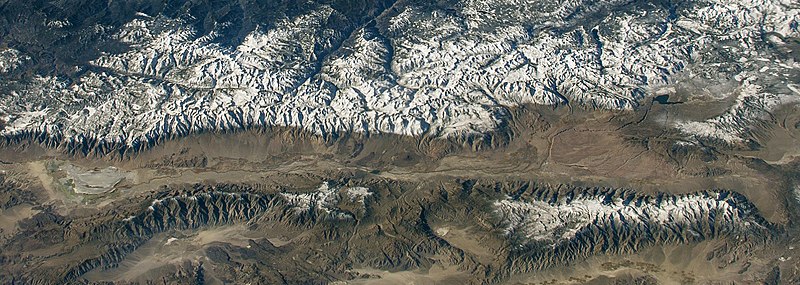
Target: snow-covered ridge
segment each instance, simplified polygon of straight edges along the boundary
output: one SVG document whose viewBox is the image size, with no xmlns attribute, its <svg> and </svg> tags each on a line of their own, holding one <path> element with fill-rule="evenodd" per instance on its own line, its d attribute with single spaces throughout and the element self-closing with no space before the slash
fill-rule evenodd
<svg viewBox="0 0 800 285">
<path fill-rule="evenodd" d="M 733 235 L 766 229 L 768 226 L 740 194 L 722 191 L 713 191 L 682 195 L 661 194 L 657 196 L 646 196 L 631 194 L 581 192 L 568 197 L 526 200 L 508 198 L 494 202 L 495 212 L 505 226 L 504 233 L 518 239 L 524 244 L 531 243 L 545 243 L 554 247 L 581 241 L 586 236 L 634 234 L 641 237 L 629 237 L 637 244 L 642 240 L 649 240 L 668 237 L 674 240 L 687 239 L 691 240 L 720 235 Z M 649 232 L 652 236 L 640 236 Z"/>
<path fill-rule="evenodd" d="M 5 125 L 0 134 L 7 137 L 30 135 L 54 138 L 72 144 L 99 142 L 135 147 L 150 144 L 155 140 L 201 131 L 221 131 L 263 126 L 299 127 L 320 135 L 347 132 L 382 133 L 452 137 L 492 132 L 505 120 L 504 107 L 528 103 L 549 105 L 565 103 L 603 109 L 634 109 L 652 89 L 671 84 L 674 76 L 689 69 L 700 74 L 735 76 L 713 66 L 720 61 L 763 58 L 778 60 L 763 50 L 763 33 L 778 38 L 799 37 L 800 8 L 781 0 L 691 1 L 673 10 L 656 4 L 621 1 L 570 1 L 558 4 L 541 1 L 503 0 L 463 0 L 455 11 L 403 4 L 371 25 L 336 29 L 327 24 L 342 13 L 325 4 L 291 18 L 280 18 L 251 32 L 236 46 L 221 45 L 218 31 L 230 23 L 216 23 L 216 28 L 202 35 L 180 18 L 139 15 L 111 37 L 131 48 L 121 52 L 103 52 L 78 78 L 36 77 L 25 81 L 1 81 L 0 114 Z M 707 122 L 686 122 L 677 127 L 692 135 L 717 137 L 732 143 L 742 136 L 733 130 L 752 121 L 748 116 L 773 105 L 769 98 L 751 111 L 739 112 Z M 7 51 L 0 52 L 0 74 L 16 67 L 23 55 L 6 55 Z M 779 63 L 773 67 L 794 70 L 797 63 Z"/>
<path fill-rule="evenodd" d="M 314 216 L 318 212 L 337 219 L 353 219 L 353 214 L 339 209 L 338 205 L 343 198 L 347 198 L 351 202 L 358 202 L 363 206 L 365 202 L 365 198 L 372 195 L 369 189 L 364 187 L 348 187 L 344 188 L 331 182 L 324 182 L 316 191 L 304 193 L 280 193 L 280 196 L 284 198 L 293 211 L 298 215 L 308 214 Z"/>
<path fill-rule="evenodd" d="M 750 137 L 750 132 L 759 122 L 768 120 L 771 117 L 769 111 L 776 107 L 781 105 L 786 102 L 796 102 L 800 96 L 778 95 L 764 92 L 761 87 L 752 82 L 757 78 L 752 78 L 744 82 L 737 92 L 735 104 L 729 108 L 729 110 L 721 115 L 699 122 L 692 121 L 682 122 L 677 122 L 675 126 L 678 129 L 696 138 L 710 138 L 720 140 L 729 144 L 733 144 L 742 143 L 745 139 Z"/>
<path fill-rule="evenodd" d="M 338 189 L 337 187 L 332 187 L 331 183 L 327 182 L 321 185 L 317 190 L 313 192 L 297 194 L 291 193 L 281 193 L 281 194 L 293 208 L 297 212 L 305 212 L 311 210 L 319 210 L 324 211 L 327 213 L 331 212 L 332 208 L 338 203 L 339 199 L 336 193 Z"/>
<path fill-rule="evenodd" d="M 207 206 L 221 207 L 226 205 L 209 205 L 211 201 L 224 203 L 235 208 L 229 209 L 249 217 L 254 216 L 256 212 L 282 204 L 295 217 L 303 218 L 307 216 L 337 219 L 354 219 L 354 213 L 339 208 L 340 203 L 358 203 L 363 210 L 366 204 L 365 199 L 373 195 L 372 191 L 365 187 L 344 187 L 331 182 L 324 182 L 314 191 L 299 193 L 280 192 L 276 196 L 246 192 L 227 192 L 212 188 L 205 192 L 189 193 L 153 199 L 147 208 L 140 216 L 152 215 L 153 211 L 169 211 L 186 208 L 186 204 L 195 203 Z M 136 216 L 124 218 L 124 221 L 134 223 L 142 220 Z M 236 187 L 232 190 L 241 190 Z"/>
<path fill-rule="evenodd" d="M 30 60 L 29 56 L 24 55 L 17 50 L 8 48 L 8 49 L 0 49 L 0 76 L 15 70 L 21 67 L 26 61 Z"/>
</svg>

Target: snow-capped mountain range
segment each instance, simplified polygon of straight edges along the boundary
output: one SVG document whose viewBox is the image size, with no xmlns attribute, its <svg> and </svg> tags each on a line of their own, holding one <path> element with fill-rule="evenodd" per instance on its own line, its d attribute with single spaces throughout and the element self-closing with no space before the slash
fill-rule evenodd
<svg viewBox="0 0 800 285">
<path fill-rule="evenodd" d="M 507 235 L 516 236 L 522 243 L 535 242 L 544 242 L 554 245 L 575 241 L 582 235 L 592 235 L 596 231 L 604 233 L 623 230 L 635 233 L 649 232 L 653 233 L 666 232 L 682 236 L 687 236 L 729 231 L 743 231 L 749 227 L 764 227 L 763 222 L 754 220 L 753 207 L 742 207 L 741 195 L 728 192 L 708 192 L 675 196 L 662 194 L 656 197 L 629 194 L 628 196 L 615 193 L 598 193 L 580 192 L 573 197 L 552 201 L 522 201 L 509 198 L 494 202 L 495 211 L 506 226 L 504 230 Z"/>
<path fill-rule="evenodd" d="M 717 96 L 738 98 L 728 112 L 704 121 L 686 121 L 670 125 L 689 136 L 708 137 L 731 143 L 742 142 L 748 126 L 764 117 L 771 108 L 797 101 L 800 64 L 792 59 L 797 52 L 788 41 L 800 37 L 800 5 L 790 0 L 615 1 L 458 0 L 446 5 L 400 1 L 376 5 L 359 19 L 336 5 L 306 1 L 298 11 L 277 13 L 245 29 L 232 22 L 201 19 L 189 12 L 153 13 L 137 12 L 124 24 L 73 25 L 69 19 L 50 19 L 41 25 L 52 33 L 77 30 L 101 39 L 95 48 L 98 55 L 72 67 L 68 74 L 25 74 L 38 54 L 28 54 L 24 45 L 0 48 L 0 134 L 7 137 L 38 136 L 76 145 L 88 141 L 135 147 L 163 138 L 204 131 L 222 131 L 265 126 L 297 127 L 322 135 L 350 132 L 456 137 L 493 132 L 507 119 L 506 108 L 526 104 L 557 105 L 616 110 L 636 109 L 648 98 L 686 80 L 732 81 L 736 86 Z M 241 33 L 231 40 L 231 30 Z"/>
</svg>

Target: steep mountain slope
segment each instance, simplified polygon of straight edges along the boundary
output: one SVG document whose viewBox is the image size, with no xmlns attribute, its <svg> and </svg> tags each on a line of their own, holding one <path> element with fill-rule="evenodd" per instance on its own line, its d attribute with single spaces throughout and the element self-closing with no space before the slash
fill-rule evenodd
<svg viewBox="0 0 800 285">
<path fill-rule="evenodd" d="M 312 1 L 285 1 L 267 5 L 253 3 L 189 2 L 110 4 L 84 3 L 100 13 L 89 17 L 68 7 L 39 3 L 9 3 L 3 6 L 5 47 L 2 52 L 2 133 L 7 139 L 32 137 L 56 145 L 89 148 L 144 148 L 166 138 L 204 131 L 223 131 L 266 126 L 296 126 L 324 136 L 356 132 L 459 138 L 500 131 L 508 118 L 507 108 L 525 103 L 630 111 L 654 94 L 673 94 L 689 101 L 737 98 L 727 112 L 699 121 L 684 119 L 666 127 L 680 129 L 690 138 L 711 138 L 727 144 L 744 144 L 773 108 L 796 101 L 799 64 L 793 51 L 797 44 L 800 9 L 789 1 L 570 1 L 558 4 L 544 1 L 464 1 L 433 3 L 426 1 L 386 1 L 317 3 Z M 677 94 L 676 87 L 699 82 L 722 86 L 713 92 L 691 89 L 689 94 Z M 44 35 L 30 39 L 30 32 Z M 39 11 L 31 15 L 21 8 Z"/>
<path fill-rule="evenodd" d="M 23 284 L 469 284 L 638 284 L 799 283 L 800 145 L 800 4 L 786 0 L 569 0 L 269 0 L 128 0 L 0 0 L 0 283 Z"/>
<path fill-rule="evenodd" d="M 279 193 L 260 192 L 261 185 L 196 185 L 162 189 L 153 201 L 120 207 L 121 214 L 102 209 L 83 217 L 65 217 L 46 209 L 22 225 L 20 230 L 4 244 L 2 279 L 30 283 L 152 280 L 161 273 L 144 271 L 130 280 L 112 273 L 120 267 L 130 268 L 129 258 L 161 241 L 165 233 L 180 237 L 180 230 L 204 231 L 244 224 L 246 230 L 260 236 L 238 246 L 216 247 L 214 243 L 202 244 L 201 256 L 209 256 L 206 272 L 191 272 L 183 282 L 203 279 L 227 282 L 286 283 L 326 283 L 333 280 L 358 280 L 372 277 L 358 274 L 353 269 L 368 267 L 391 271 L 423 269 L 448 263 L 471 274 L 470 283 L 502 282 L 512 275 L 562 266 L 572 261 L 603 253 L 629 253 L 642 248 L 716 240 L 731 244 L 720 248 L 716 258 L 725 263 L 727 257 L 742 255 L 767 246 L 767 242 L 781 236 L 782 229 L 764 220 L 744 197 L 736 193 L 717 191 L 679 195 L 660 194 L 656 196 L 642 195 L 630 190 L 540 185 L 527 182 L 498 183 L 467 181 L 460 185 L 445 181 L 446 187 L 438 190 L 398 181 L 365 180 L 345 182 L 328 181 L 318 188 L 300 193 L 283 192 Z M 477 222 L 483 237 L 475 244 L 498 251 L 491 260 L 484 259 L 471 248 L 452 243 L 442 219 L 452 215 L 459 217 L 448 222 L 450 228 Z M 192 241 L 188 238 L 168 238 L 163 246 L 169 253 L 171 244 Z M 263 238 L 281 234 L 292 237 L 286 242 Z M 175 260 L 194 258 L 189 251 L 176 254 Z M 13 252 L 32 251 L 26 259 L 19 259 Z M 503 195 L 513 195 L 518 198 L 495 200 Z M 126 219 L 114 218 L 125 212 L 131 213 Z M 505 226 L 505 234 L 491 232 Z M 437 195 L 424 195 L 429 191 L 442 191 Z M 98 244 L 103 245 L 99 250 L 89 250 Z M 462 207 L 470 212 L 452 211 Z"/>
</svg>

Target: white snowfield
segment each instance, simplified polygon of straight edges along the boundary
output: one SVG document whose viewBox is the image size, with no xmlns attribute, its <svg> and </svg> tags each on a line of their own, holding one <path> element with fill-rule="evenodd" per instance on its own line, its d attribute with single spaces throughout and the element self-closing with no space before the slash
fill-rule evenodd
<svg viewBox="0 0 800 285">
<path fill-rule="evenodd" d="M 4 74 L 12 71 L 18 68 L 31 58 L 23 55 L 18 51 L 13 49 L 0 49 L 0 74 Z"/>
<path fill-rule="evenodd" d="M 377 18 L 377 24 L 357 28 L 352 34 L 343 34 L 325 25 L 338 12 L 325 6 L 294 18 L 280 19 L 249 34 L 237 47 L 223 46 L 214 41 L 221 36 L 213 32 L 199 34 L 182 20 L 140 14 L 113 37 L 131 46 L 128 52 L 106 53 L 92 62 L 77 80 L 40 76 L 29 82 L 1 82 L 19 88 L 6 88 L 0 96 L 0 117 L 4 126 L 0 133 L 5 136 L 44 134 L 74 143 L 92 140 L 134 146 L 162 138 L 202 131 L 221 131 L 264 126 L 294 126 L 322 135 L 345 132 L 388 133 L 416 136 L 456 137 L 495 131 L 506 118 L 505 108 L 527 103 L 547 105 L 562 104 L 614 110 L 634 109 L 655 89 L 674 84 L 677 76 L 727 76 L 713 65 L 733 60 L 751 72 L 729 96 L 742 97 L 730 112 L 704 122 L 682 122 L 674 126 L 691 135 L 712 137 L 734 143 L 742 139 L 739 130 L 789 96 L 799 96 L 786 88 L 785 95 L 759 89 L 761 69 L 767 67 L 787 84 L 797 83 L 788 71 L 800 70 L 800 63 L 783 61 L 764 48 L 763 34 L 770 34 L 771 44 L 786 45 L 781 39 L 799 36 L 800 8 L 790 0 L 699 0 L 673 10 L 653 4 L 624 1 L 568 1 L 462 0 L 455 12 L 395 4 L 398 13 Z M 25 55 L 9 49 L 0 52 L 0 76 L 24 64 Z M 321 59 L 316 50 L 333 50 Z"/>
<path fill-rule="evenodd" d="M 344 188 L 333 183 L 329 182 L 324 182 L 315 192 L 299 193 L 279 193 L 297 214 L 313 213 L 319 211 L 337 219 L 353 219 L 352 214 L 339 209 L 338 205 L 344 196 L 351 202 L 357 202 L 364 207 L 366 197 L 371 196 L 372 192 L 366 187 L 350 187 Z"/>
<path fill-rule="evenodd" d="M 696 235 L 704 231 L 708 224 L 717 227 L 716 231 L 723 231 L 723 228 L 735 230 L 761 226 L 749 213 L 738 207 L 729 194 L 713 193 L 669 196 L 660 201 L 652 197 L 641 202 L 626 202 L 619 198 L 607 202 L 604 195 L 581 195 L 570 201 L 561 201 L 554 203 L 539 201 L 523 201 L 510 198 L 494 202 L 494 210 L 504 224 L 505 235 L 520 237 L 524 242 L 542 242 L 555 245 L 576 239 L 579 234 L 597 234 L 591 231 L 607 232 L 620 231 L 627 229 L 648 229 L 640 232 L 654 232 L 667 231 L 681 235 L 685 234 Z"/>
</svg>

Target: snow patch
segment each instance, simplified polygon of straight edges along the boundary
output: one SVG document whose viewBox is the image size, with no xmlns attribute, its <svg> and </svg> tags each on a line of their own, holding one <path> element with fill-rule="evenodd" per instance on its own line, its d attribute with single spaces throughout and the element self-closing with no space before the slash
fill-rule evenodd
<svg viewBox="0 0 800 285">
<path fill-rule="evenodd" d="M 363 187 L 352 187 L 344 189 L 345 193 L 350 197 L 350 201 L 353 202 L 358 201 L 358 203 L 364 204 L 365 202 L 365 198 L 373 195 L 369 188 Z"/>
</svg>

